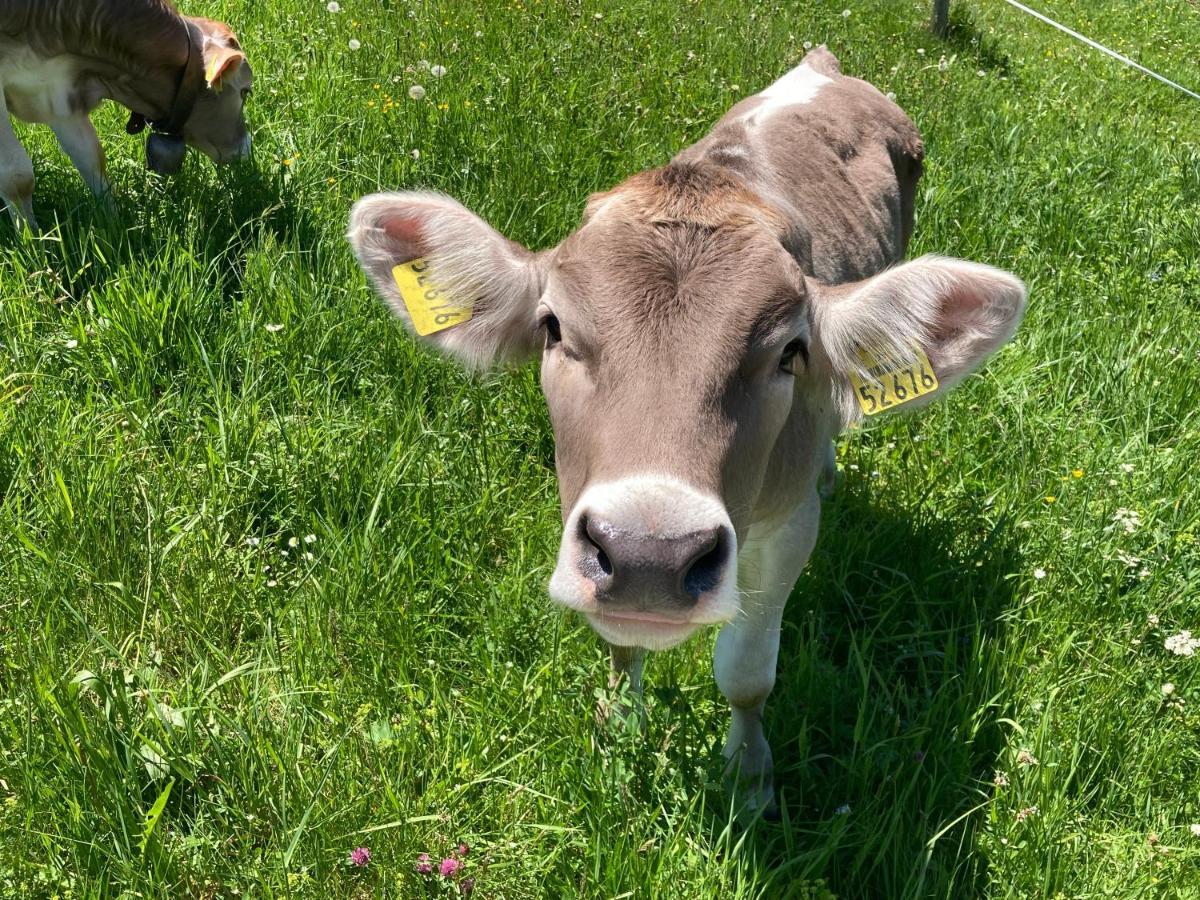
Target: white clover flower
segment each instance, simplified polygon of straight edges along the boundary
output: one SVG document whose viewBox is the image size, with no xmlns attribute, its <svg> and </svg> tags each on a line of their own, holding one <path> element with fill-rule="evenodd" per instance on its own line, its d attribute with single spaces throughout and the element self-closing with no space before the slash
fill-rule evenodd
<svg viewBox="0 0 1200 900">
<path fill-rule="evenodd" d="M 926 52 L 924 48 L 917 48 L 916 53 L 920 56 L 924 56 Z"/>
<path fill-rule="evenodd" d="M 1115 511 L 1112 521 L 1117 525 L 1123 528 L 1126 533 L 1132 534 L 1140 527 L 1141 521 L 1139 513 L 1135 510 L 1125 508 L 1121 508 Z"/>
<path fill-rule="evenodd" d="M 1120 467 L 1121 472 L 1125 474 L 1132 474 L 1135 470 L 1135 466 L 1130 463 L 1122 463 Z"/>
<path fill-rule="evenodd" d="M 358 51 L 361 47 L 361 42 L 358 40 L 353 38 L 348 41 L 348 46 L 351 51 Z"/>
<path fill-rule="evenodd" d="M 1164 642 L 1165 649 L 1179 656 L 1192 657 L 1200 646 L 1200 638 L 1193 637 L 1191 630 L 1182 630 L 1178 634 L 1168 637 Z"/>
<path fill-rule="evenodd" d="M 1174 694 L 1176 688 L 1173 683 L 1168 682 L 1161 685 L 1161 691 L 1164 697 L 1168 697 Z"/>
<path fill-rule="evenodd" d="M 274 323 L 269 323 L 264 326 L 266 331 L 270 333 L 276 333 L 284 329 L 284 324 Z"/>
<path fill-rule="evenodd" d="M 259 546 L 260 542 L 260 538 L 253 536 L 247 538 L 245 542 L 248 546 L 253 547 Z"/>
<path fill-rule="evenodd" d="M 447 71 L 445 66 L 439 64 L 431 66 L 430 73 L 434 78 L 440 78 L 444 76 Z"/>
<path fill-rule="evenodd" d="M 598 21 L 603 19 L 603 14 L 600 12 L 595 12 L 593 18 Z"/>
<path fill-rule="evenodd" d="M 1147 625 L 1154 627 L 1158 626 L 1160 620 L 1157 614 L 1152 613 L 1147 615 Z"/>
<path fill-rule="evenodd" d="M 410 152 L 410 156 L 414 161 L 420 159 L 420 150 L 417 148 L 413 148 Z"/>
<path fill-rule="evenodd" d="M 889 100 L 894 101 L 896 100 L 896 94 L 892 91 L 888 91 L 886 96 Z"/>
<path fill-rule="evenodd" d="M 420 84 L 414 84 L 409 88 L 407 93 L 410 99 L 418 101 L 424 99 L 426 95 L 425 89 Z"/>
<path fill-rule="evenodd" d="M 1197 837 L 1200 837 L 1200 824 L 1192 824 L 1188 827 L 1191 834 Z"/>
<path fill-rule="evenodd" d="M 340 4 L 336 0 L 332 0 L 327 4 L 326 8 L 329 13 L 336 13 L 340 12 Z"/>
<path fill-rule="evenodd" d="M 288 540 L 287 544 L 289 548 L 294 548 L 298 547 L 299 543 L 299 539 L 295 536 L 291 536 Z"/>
<path fill-rule="evenodd" d="M 802 45 L 803 49 L 807 50 L 811 49 L 813 45 L 811 40 L 805 40 Z"/>
<path fill-rule="evenodd" d="M 1045 569 L 1039 567 L 1034 570 L 1033 575 L 1035 579 L 1040 580 L 1046 578 L 1047 574 Z"/>
<path fill-rule="evenodd" d="M 315 534 L 309 534 L 304 536 L 304 543 L 309 544 L 315 543 L 317 539 Z"/>
<path fill-rule="evenodd" d="M 987 74 L 985 70 L 979 69 L 976 73 L 978 77 L 986 77 L 986 73 Z"/>
<path fill-rule="evenodd" d="M 483 32 L 479 30 L 477 30 L 473 33 L 475 38 L 479 38 L 483 37 Z"/>
<path fill-rule="evenodd" d="M 65 347 L 68 349 L 73 349 L 77 347 L 79 343 L 77 339 L 68 339 L 65 343 Z"/>
</svg>

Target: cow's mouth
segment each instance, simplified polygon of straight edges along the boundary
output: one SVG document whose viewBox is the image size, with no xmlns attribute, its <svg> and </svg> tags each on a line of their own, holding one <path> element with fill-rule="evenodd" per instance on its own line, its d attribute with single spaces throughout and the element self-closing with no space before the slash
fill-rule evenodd
<svg viewBox="0 0 1200 900">
<path fill-rule="evenodd" d="M 674 619 L 649 613 L 638 613 L 623 611 L 618 613 L 608 613 L 590 612 L 585 614 L 593 628 L 604 640 L 616 646 L 640 647 L 651 650 L 667 649 L 683 642 L 706 623 Z"/>
</svg>

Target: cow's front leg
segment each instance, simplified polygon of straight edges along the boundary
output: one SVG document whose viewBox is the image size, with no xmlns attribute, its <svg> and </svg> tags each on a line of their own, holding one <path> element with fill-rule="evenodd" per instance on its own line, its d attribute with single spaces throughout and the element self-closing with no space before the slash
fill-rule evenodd
<svg viewBox="0 0 1200 900">
<path fill-rule="evenodd" d="M 17 138 L 8 115 L 2 82 L 0 84 L 0 197 L 6 205 L 15 225 L 19 228 L 22 222 L 27 223 L 34 233 L 38 231 L 33 209 L 34 174 L 31 159 Z"/>
<path fill-rule="evenodd" d="M 814 491 L 785 524 L 768 531 L 752 527 L 738 558 L 742 610 L 737 618 L 722 628 L 715 645 L 714 670 L 718 687 L 731 704 L 732 717 L 724 752 L 727 763 L 726 772 L 737 795 L 738 808 L 747 815 L 760 811 L 770 819 L 777 815 L 772 774 L 773 764 L 771 751 L 763 731 L 762 718 L 765 702 L 775 683 L 782 614 L 791 589 L 811 554 L 819 525 L 819 499 Z"/>
<path fill-rule="evenodd" d="M 610 671 L 608 683 L 610 691 L 618 689 L 624 681 L 627 685 L 625 695 L 628 701 L 620 700 L 612 706 L 607 698 L 601 702 L 596 714 L 602 723 L 616 719 L 624 722 L 631 720 L 631 714 L 637 712 L 638 718 L 634 720 L 645 727 L 645 709 L 642 699 L 642 675 L 646 651 L 641 648 L 610 645 Z"/>
<path fill-rule="evenodd" d="M 106 205 L 111 202 L 111 187 L 106 174 L 105 155 L 92 122 L 87 114 L 81 112 L 69 117 L 52 122 L 51 126 L 62 148 L 71 160 L 90 189 Z"/>
</svg>

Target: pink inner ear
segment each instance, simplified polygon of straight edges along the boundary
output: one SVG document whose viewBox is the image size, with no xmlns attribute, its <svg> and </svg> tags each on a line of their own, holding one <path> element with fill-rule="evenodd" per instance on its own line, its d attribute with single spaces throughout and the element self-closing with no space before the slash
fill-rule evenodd
<svg viewBox="0 0 1200 900">
<path fill-rule="evenodd" d="M 392 214 L 385 217 L 379 224 L 389 239 L 400 245 L 400 261 L 405 262 L 423 255 L 421 228 L 420 219 L 410 216 Z"/>
</svg>

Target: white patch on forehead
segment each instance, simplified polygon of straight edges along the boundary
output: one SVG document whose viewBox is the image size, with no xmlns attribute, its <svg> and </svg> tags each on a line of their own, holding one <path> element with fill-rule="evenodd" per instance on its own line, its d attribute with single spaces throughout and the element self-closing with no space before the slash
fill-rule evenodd
<svg viewBox="0 0 1200 900">
<path fill-rule="evenodd" d="M 809 103 L 815 98 L 822 87 L 832 82 L 831 78 L 811 68 L 806 64 L 800 64 L 757 95 L 763 101 L 742 118 L 749 124 L 755 124 L 760 117 L 769 117 L 781 109 L 791 106 Z"/>
</svg>

